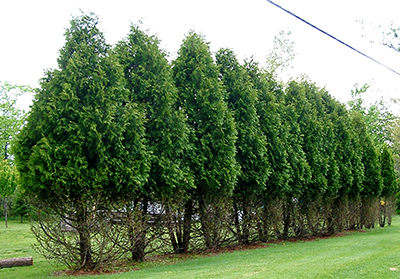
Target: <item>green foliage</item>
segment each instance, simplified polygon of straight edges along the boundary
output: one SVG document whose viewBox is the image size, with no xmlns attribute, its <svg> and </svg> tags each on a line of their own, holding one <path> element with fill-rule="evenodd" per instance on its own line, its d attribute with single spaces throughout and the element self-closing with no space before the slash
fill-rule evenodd
<svg viewBox="0 0 400 279">
<path fill-rule="evenodd" d="M 13 85 L 7 82 L 0 84 L 0 158 L 4 159 L 8 159 L 10 157 L 9 150 L 10 144 L 23 125 L 26 116 L 24 111 L 20 109 L 16 106 L 17 98 L 21 96 L 27 92 L 32 92 L 32 89 L 28 86 L 23 86 Z"/>
<path fill-rule="evenodd" d="M 189 140 L 192 147 L 189 154 L 190 167 L 194 174 L 196 188 L 204 197 L 211 198 L 220 195 L 229 195 L 235 186 L 238 168 L 235 157 L 236 153 L 235 143 L 237 134 L 233 117 L 228 108 L 224 98 L 225 93 L 221 83 L 218 79 L 219 74 L 218 67 L 215 65 L 208 46 L 203 37 L 192 31 L 184 40 L 178 53 L 178 57 L 173 63 L 173 69 L 175 82 L 179 92 L 178 107 L 182 108 L 185 112 L 190 133 Z"/>
<path fill-rule="evenodd" d="M 378 152 L 373 143 L 372 139 L 371 139 L 364 122 L 364 119 L 360 113 L 354 112 L 352 115 L 352 119 L 353 127 L 355 134 L 358 139 L 359 150 L 361 155 L 361 161 L 364 167 L 364 171 L 363 188 L 361 192 L 362 195 L 368 197 L 375 197 L 379 196 L 382 190 L 382 180 Z"/>
<path fill-rule="evenodd" d="M 276 77 L 277 73 L 277 69 L 281 67 L 282 72 L 284 69 L 289 67 L 291 61 L 294 60 L 296 54 L 294 50 L 294 42 L 290 41 L 288 37 L 292 34 L 289 30 L 285 35 L 285 31 L 280 31 L 279 34 L 274 37 L 274 46 L 270 53 L 268 54 L 267 59 L 267 64 L 266 69 L 268 73 Z"/>
<path fill-rule="evenodd" d="M 280 88 L 272 86 L 268 81 L 269 74 L 261 70 L 259 64 L 251 60 L 247 60 L 244 66 L 257 93 L 256 109 L 259 120 L 260 129 L 265 138 L 266 144 L 266 159 L 271 170 L 268 178 L 266 182 L 266 198 L 275 198 L 281 195 L 286 191 L 291 180 L 289 175 L 290 169 L 287 159 L 287 149 L 285 145 L 288 133 L 282 121 L 282 110 L 283 108 L 274 95 Z"/>
<path fill-rule="evenodd" d="M 398 190 L 398 187 L 396 179 L 396 175 L 394 167 L 394 163 L 392 154 L 390 150 L 387 146 L 384 146 L 384 147 L 380 156 L 381 176 L 382 174 L 383 187 L 382 191 L 381 196 L 387 198 L 392 196 L 395 195 Z"/>
<path fill-rule="evenodd" d="M 351 93 L 353 100 L 348 102 L 351 111 L 357 112 L 361 114 L 363 118 L 366 125 L 367 130 L 376 147 L 381 151 L 384 145 L 392 142 L 391 128 L 393 125 L 396 118 L 390 111 L 386 104 L 382 99 L 369 106 L 365 102 L 362 98 L 362 94 L 368 90 L 369 86 L 366 84 L 359 88 L 357 83 Z"/>
<path fill-rule="evenodd" d="M 188 148 L 188 130 L 182 109 L 177 109 L 176 103 L 178 96 L 174 83 L 171 69 L 166 59 L 166 54 L 159 49 L 159 41 L 155 36 L 151 36 L 140 30 L 138 26 L 132 25 L 128 37 L 116 46 L 116 52 L 119 60 L 124 69 L 130 101 L 138 103 L 144 108 L 146 121 L 144 122 L 146 143 L 152 154 L 149 178 L 143 190 L 146 195 L 155 194 L 155 199 L 170 199 L 173 195 L 176 200 L 178 193 L 184 194 L 184 190 L 192 187 L 193 181 L 189 170 L 184 161 Z"/>
<path fill-rule="evenodd" d="M 13 213 L 20 217 L 21 223 L 23 222 L 23 217 L 25 217 L 29 212 L 29 205 L 27 199 L 23 194 L 19 192 L 14 199 Z"/>
<path fill-rule="evenodd" d="M 306 157 L 308 163 L 310 167 L 311 175 L 311 182 L 303 188 L 303 198 L 306 200 L 312 200 L 324 194 L 328 186 L 327 174 L 328 170 L 328 158 L 326 152 L 324 139 L 326 135 L 323 126 L 322 119 L 317 118 L 317 105 L 310 99 L 310 95 L 315 94 L 316 90 L 315 86 L 306 81 L 300 83 L 293 81 L 288 86 L 286 93 L 286 103 L 288 106 L 292 105 L 298 118 L 291 121 L 299 122 L 300 132 L 303 136 L 302 148 Z"/>
<path fill-rule="evenodd" d="M 393 22 L 389 27 L 389 31 L 383 34 L 384 35 L 383 37 L 382 44 L 387 47 L 396 51 L 396 52 L 400 52 L 400 36 L 399 38 L 400 32 L 400 28 L 396 26 L 394 26 Z"/>
<path fill-rule="evenodd" d="M 18 177 L 18 175 L 15 166 L 11 165 L 10 161 L 8 160 L 3 160 L 1 161 L 0 162 L 0 196 L 3 200 L 3 204 L 5 220 L 5 226 L 8 227 L 8 199 L 15 191 L 17 187 Z"/>
<path fill-rule="evenodd" d="M 42 81 L 26 125 L 21 132 L 15 149 L 17 161 L 23 184 L 27 191 L 44 200 L 63 197 L 71 200 L 91 197 L 95 193 L 101 192 L 106 196 L 115 196 L 141 185 L 146 180 L 147 159 L 144 147 L 141 115 L 135 105 L 128 102 L 128 93 L 124 87 L 123 71 L 114 56 L 107 54 L 108 46 L 104 44 L 104 39 L 97 27 L 97 18 L 84 15 L 71 21 L 71 28 L 66 31 L 66 45 L 60 50 L 59 69 L 48 72 Z"/>
<path fill-rule="evenodd" d="M 44 205 L 61 218 L 71 215 L 79 235 L 78 255 L 69 255 L 77 261 L 70 263 L 80 268 L 93 268 L 103 260 L 100 253 L 98 258 L 92 258 L 91 237 L 100 231 L 90 222 L 94 216 L 93 211 L 100 206 L 104 206 L 126 196 L 139 189 L 147 179 L 148 167 L 148 154 L 144 144 L 143 112 L 134 104 L 129 101 L 129 93 L 126 89 L 123 69 L 114 55 L 109 53 L 109 47 L 98 27 L 98 19 L 93 15 L 82 15 L 71 20 L 71 27 L 65 32 L 66 44 L 60 51 L 59 69 L 48 71 L 42 81 L 26 124 L 18 136 L 18 140 L 15 145 L 15 160 L 20 173 L 22 186 L 27 193 L 37 198 L 40 204 Z M 68 241 L 59 243 L 56 238 L 49 237 L 49 233 L 59 233 L 51 229 L 42 235 L 37 233 L 38 238 L 50 259 L 57 255 L 58 248 L 68 245 Z M 41 228 L 45 230 L 42 222 Z"/>
<path fill-rule="evenodd" d="M 12 166 L 8 160 L 2 160 L 0 163 L 0 197 L 5 198 L 6 198 L 12 195 L 15 191 L 17 186 L 18 178 L 17 172 L 15 166 Z"/>
<path fill-rule="evenodd" d="M 220 77 L 227 91 L 227 99 L 228 106 L 233 113 L 235 120 L 238 134 L 236 144 L 236 151 L 237 149 L 236 159 L 240 167 L 240 171 L 238 175 L 238 181 L 235 188 L 235 192 L 242 198 L 246 200 L 251 200 L 253 196 L 264 191 L 266 182 L 270 169 L 267 159 L 267 141 L 261 130 L 259 116 L 256 109 L 256 105 L 258 101 L 257 92 L 254 88 L 247 73 L 237 60 L 233 51 L 228 49 L 220 49 L 216 55 L 216 61 L 220 68 Z"/>
<path fill-rule="evenodd" d="M 66 41 L 58 60 L 59 69 L 49 70 L 41 82 L 30 115 L 24 120 L 9 92 L 22 92 L 25 88 L 3 84 L 0 123 L 3 157 L 8 158 L 9 141 L 18 133 L 17 139 L 12 146 L 24 193 L 32 198 L 38 210 L 38 222 L 32 229 L 37 238 L 39 250 L 49 259 L 57 259 L 70 267 L 92 269 L 109 260 L 131 253 L 133 259 L 143 260 L 146 252 L 159 249 L 168 238 L 175 253 L 187 252 L 190 248 L 214 248 L 235 238 L 240 243 L 278 238 L 327 234 L 344 229 L 375 225 L 374 209 L 379 197 L 394 196 L 396 189 L 393 159 L 385 144 L 397 151 L 392 116 L 382 102 L 367 108 L 360 96 L 369 86 L 354 89 L 350 112 L 326 91 L 304 77 L 285 84 L 276 78 L 277 67 L 286 67 L 294 56 L 293 45 L 281 34 L 275 40 L 275 49 L 268 59 L 269 68 L 265 69 L 251 59 L 241 65 L 231 49 L 220 49 L 214 60 L 204 36 L 191 32 L 183 41 L 176 60 L 169 64 L 157 38 L 132 25 L 128 36 L 113 48 L 108 45 L 98 27 L 98 18 L 92 14 L 73 18 L 65 34 Z M 5 160 L 0 167 L 0 195 L 5 198 L 15 191 L 13 166 Z M 17 195 L 15 211 L 22 217 L 26 212 L 24 195 Z M 60 220 L 70 227 L 73 233 L 60 230 Z M 18 135 L 23 120 L 27 122 Z M 204 242 L 197 241 L 204 236 Z"/>
</svg>

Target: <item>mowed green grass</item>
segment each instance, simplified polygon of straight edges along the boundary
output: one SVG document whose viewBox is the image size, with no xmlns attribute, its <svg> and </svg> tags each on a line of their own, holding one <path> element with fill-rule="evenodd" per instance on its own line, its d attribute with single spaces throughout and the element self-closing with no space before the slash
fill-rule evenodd
<svg viewBox="0 0 400 279">
<path fill-rule="evenodd" d="M 30 229 L 30 225 L 28 221 L 22 223 L 18 220 L 8 220 L 8 228 L 5 228 L 4 218 L 0 220 L 0 259 L 24 257 L 32 256 L 34 265 L 21 267 L 7 268 L 0 269 L 0 279 L 7 279 L 38 278 L 45 278 L 52 272 L 62 267 L 58 265 L 51 265 L 41 256 L 35 253 L 32 248 L 32 244 L 35 243 L 35 239 Z"/>
<path fill-rule="evenodd" d="M 285 242 L 267 245 L 266 248 L 223 253 L 216 256 L 197 257 L 197 259 L 181 260 L 174 264 L 162 264 L 146 263 L 138 270 L 120 274 L 93 276 L 83 276 L 78 278 L 116 278 L 120 279 L 133 278 L 233 278 L 400 278 L 400 216 L 395 216 L 392 226 L 359 232 L 344 236 L 318 240 L 311 242 Z M 0 270 L 0 278 L 45 278 L 53 271 L 59 270 L 63 267 L 50 265 L 41 257 L 33 252 L 29 245 L 35 241 L 30 232 L 28 224 L 18 224 L 17 221 L 12 221 L 9 228 L 5 230 L 4 223 L 0 223 L 0 258 L 29 256 L 34 255 L 34 266 L 26 267 L 5 268 Z"/>
</svg>

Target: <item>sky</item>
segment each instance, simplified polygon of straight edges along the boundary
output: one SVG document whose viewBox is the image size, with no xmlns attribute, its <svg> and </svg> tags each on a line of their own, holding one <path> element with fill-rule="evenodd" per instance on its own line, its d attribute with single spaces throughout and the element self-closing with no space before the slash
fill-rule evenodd
<svg viewBox="0 0 400 279">
<path fill-rule="evenodd" d="M 38 87 L 45 69 L 57 68 L 58 51 L 65 43 L 64 32 L 73 16 L 77 16 L 84 12 L 94 12 L 100 19 L 100 26 L 109 44 L 114 44 L 128 35 L 130 23 L 142 22 L 142 29 L 156 35 L 161 41 L 161 47 L 169 53 L 169 59 L 174 59 L 183 39 L 192 30 L 203 34 L 210 45 L 210 49 L 214 52 L 223 47 L 232 48 L 240 61 L 253 56 L 264 66 L 267 57 L 273 47 L 274 37 L 281 31 L 292 33 L 287 38 L 294 43 L 295 58 L 291 63 L 292 67 L 279 74 L 279 78 L 285 81 L 290 77 L 295 78 L 305 74 L 320 87 L 325 87 L 333 97 L 342 102 L 349 101 L 355 84 L 363 85 L 367 83 L 371 85 L 365 99 L 370 102 L 381 99 L 400 98 L 400 76 L 375 63 L 307 25 L 264 0 L 146 0 L 116 0 L 112 1 L 76 0 L 65 1 L 43 0 L 0 0 L 0 82 L 8 81 L 14 84 Z M 387 31 L 390 24 L 400 27 L 400 19 L 398 15 L 400 8 L 400 0 L 338 0 L 334 1 L 320 0 L 272 0 L 277 4 L 400 73 L 400 54 L 381 45 L 382 33 Z M 27 95 L 22 97 L 21 102 L 27 107 L 31 104 L 32 96 Z M 400 111 L 399 106 L 393 106 L 394 112 Z"/>
</svg>

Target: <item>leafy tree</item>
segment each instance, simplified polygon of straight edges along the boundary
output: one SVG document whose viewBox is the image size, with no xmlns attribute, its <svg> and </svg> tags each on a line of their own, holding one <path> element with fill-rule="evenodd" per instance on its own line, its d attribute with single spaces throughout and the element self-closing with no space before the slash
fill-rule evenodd
<svg viewBox="0 0 400 279">
<path fill-rule="evenodd" d="M 392 22 L 391 26 L 389 26 L 389 31 L 388 31 L 383 34 L 383 37 L 382 44 L 387 47 L 397 52 L 400 52 L 400 40 L 399 36 L 400 32 L 400 27 L 396 27 Z"/>
<path fill-rule="evenodd" d="M 32 92 L 32 89 L 28 86 L 23 86 L 13 85 L 7 82 L 3 82 L 5 83 L 0 84 L 0 149 L 0 158 L 9 159 L 10 155 L 9 151 L 11 142 L 14 138 L 21 128 L 24 122 L 26 116 L 24 111 L 17 107 L 17 99 L 22 95 L 27 92 Z"/>
<path fill-rule="evenodd" d="M 151 36 L 140 30 L 138 26 L 132 25 L 128 37 L 117 45 L 116 50 L 119 60 L 123 67 L 128 88 L 130 92 L 130 101 L 141 104 L 145 112 L 145 136 L 148 149 L 152 154 L 149 178 L 143 187 L 142 191 L 136 196 L 141 198 L 141 202 L 145 204 L 151 200 L 168 204 L 175 203 L 184 198 L 187 189 L 193 187 L 193 181 L 190 171 L 184 161 L 188 148 L 188 130 L 183 111 L 176 106 L 178 93 L 175 87 L 171 69 L 166 58 L 166 54 L 159 49 L 159 41 L 155 36 Z M 143 259 L 145 251 L 141 251 L 134 259 Z M 177 241 L 173 241 L 174 251 L 179 250 Z M 147 212 L 143 212 L 145 216 Z"/>
<path fill-rule="evenodd" d="M 79 246 L 45 236 L 52 233 L 52 227 L 38 238 L 48 257 L 53 258 L 58 255 L 57 259 L 79 268 L 91 269 L 107 259 L 98 244 L 92 246 L 93 236 L 97 234 L 96 240 L 107 242 L 99 235 L 99 227 L 94 225 L 93 218 L 97 218 L 98 209 L 118 198 L 122 198 L 141 187 L 146 180 L 148 169 L 148 156 L 144 146 L 143 114 L 134 103 L 129 102 L 122 68 L 114 55 L 109 54 L 109 47 L 98 27 L 98 18 L 93 15 L 82 15 L 71 20 L 71 25 L 65 34 L 66 42 L 60 53 L 58 61 L 59 69 L 48 71 L 42 81 L 26 124 L 19 135 L 15 148 L 15 158 L 21 177 L 22 185 L 25 190 L 62 219 L 68 217 L 77 232 Z M 74 251 L 77 255 L 63 254 L 61 245 L 65 248 L 76 247 Z"/>
<path fill-rule="evenodd" d="M 3 204 L 5 220 L 5 225 L 7 229 L 8 227 L 8 198 L 15 192 L 17 184 L 17 173 L 15 167 L 11 165 L 9 161 L 7 160 L 2 160 L 0 163 L 0 196 L 3 200 Z"/>
<path fill-rule="evenodd" d="M 189 153 L 191 171 L 193 171 L 196 190 L 193 193 L 192 198 L 199 202 L 201 222 L 207 248 L 218 244 L 220 235 L 217 228 L 216 234 L 212 234 L 210 226 L 218 225 L 221 220 L 219 210 L 214 210 L 214 215 L 207 211 L 210 205 L 230 195 L 235 186 L 238 168 L 235 157 L 236 153 L 235 143 L 237 134 L 233 117 L 224 99 L 225 92 L 219 79 L 219 68 L 215 65 L 208 46 L 203 37 L 191 31 L 181 45 L 177 58 L 173 63 L 173 69 L 175 82 L 179 92 L 179 106 L 185 111 L 188 125 L 190 131 L 189 140 L 192 147 Z M 211 216 L 215 216 L 213 222 Z"/>
<path fill-rule="evenodd" d="M 396 118 L 390 111 L 385 103 L 382 99 L 369 106 L 365 102 L 362 98 L 362 94 L 368 91 L 369 85 L 365 84 L 361 88 L 356 84 L 354 88 L 351 92 L 352 100 L 348 102 L 351 111 L 355 111 L 361 114 L 363 118 L 366 125 L 367 130 L 376 147 L 381 151 L 385 144 L 392 142 L 392 136 L 391 132 Z"/>
<path fill-rule="evenodd" d="M 274 76 L 276 78 L 278 69 L 281 68 L 281 72 L 282 71 L 290 66 L 290 62 L 294 59 L 296 54 L 294 50 L 294 42 L 291 42 L 288 37 L 292 34 L 290 31 L 285 34 L 285 31 L 280 31 L 279 34 L 274 37 L 274 46 L 273 48 L 267 57 L 267 63 L 266 70 L 270 76 Z"/>
<path fill-rule="evenodd" d="M 3 161 L 1 164 L 1 178 L 2 182 L 0 186 L 0 195 L 3 199 L 3 203 L 6 227 L 8 227 L 7 217 L 8 211 L 8 201 L 10 196 L 14 193 L 16 186 L 16 176 L 15 167 L 12 165 L 10 153 L 10 145 L 12 141 L 18 133 L 24 123 L 25 117 L 25 112 L 17 107 L 17 98 L 26 92 L 30 92 L 33 90 L 28 86 L 23 86 L 13 85 L 7 82 L 5 82 L 0 84 L 0 157 Z"/>
<path fill-rule="evenodd" d="M 254 88 L 246 71 L 238 62 L 233 51 L 228 49 L 220 49 L 216 55 L 216 61 L 220 68 L 220 77 L 227 91 L 227 100 L 228 106 L 233 113 L 235 119 L 238 136 L 236 143 L 236 160 L 240 167 L 237 184 L 234 190 L 234 211 L 238 238 L 241 243 L 249 243 L 249 235 L 250 217 L 254 211 L 261 193 L 265 191 L 265 185 L 270 169 L 267 157 L 267 142 L 265 137 L 261 130 L 259 116 L 256 109 L 257 99 L 257 92 Z M 239 225 L 239 213 L 241 213 L 242 223 L 242 229 Z"/>
</svg>

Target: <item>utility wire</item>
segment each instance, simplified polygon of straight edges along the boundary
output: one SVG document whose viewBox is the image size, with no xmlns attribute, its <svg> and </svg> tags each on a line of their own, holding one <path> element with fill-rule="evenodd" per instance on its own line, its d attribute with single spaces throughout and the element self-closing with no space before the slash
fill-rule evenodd
<svg viewBox="0 0 400 279">
<path fill-rule="evenodd" d="M 265 0 L 270 3 L 289 14 L 317 30 L 333 39 L 347 47 L 354 51 L 386 68 L 396 74 L 400 76 L 400 73 L 394 70 L 378 61 L 365 54 L 351 46 L 333 36 L 319 28 L 305 20 L 291 12 L 285 9 L 279 5 L 269 0 Z"/>
</svg>

